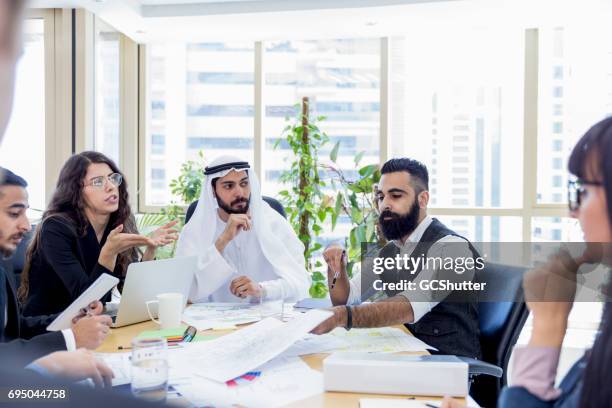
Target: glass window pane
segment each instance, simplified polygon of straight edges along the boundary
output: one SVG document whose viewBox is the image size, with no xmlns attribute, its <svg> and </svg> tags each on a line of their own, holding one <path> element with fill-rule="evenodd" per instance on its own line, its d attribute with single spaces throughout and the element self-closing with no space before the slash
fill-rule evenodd
<svg viewBox="0 0 612 408">
<path fill-rule="evenodd" d="M 310 97 L 311 118 L 321 115 L 327 117 L 317 125 L 330 137 L 330 141 L 320 152 L 320 161 L 329 162 L 329 155 L 335 143 L 340 142 L 337 164 L 349 179 L 355 179 L 358 175 L 355 168 L 354 157 L 364 151 L 360 166 L 379 162 L 380 92 L 380 39 L 336 39 L 309 41 L 279 41 L 266 43 L 264 56 L 265 76 L 264 104 L 265 112 L 263 131 L 264 138 L 263 161 L 263 193 L 273 196 L 284 188 L 277 182 L 282 171 L 289 168 L 291 149 L 286 143 L 281 143 L 275 151 L 273 146 L 287 124 L 285 117 L 294 117 L 296 112 L 294 105 L 300 103 L 303 96 Z"/>
<path fill-rule="evenodd" d="M 227 154 L 237 155 L 253 163 L 254 93 L 254 43 L 160 43 L 148 45 L 147 66 L 147 118 L 145 187 L 147 191 L 147 205 L 164 205 L 179 199 L 171 195 L 169 182 L 179 175 L 181 164 L 187 160 L 199 160 L 198 154 L 201 150 L 207 162 L 220 155 Z"/>
<path fill-rule="evenodd" d="M 435 215 L 439 220 L 449 228 L 457 233 L 473 242 L 522 242 L 522 221 L 520 217 L 504 216 L 455 216 Z"/>
<path fill-rule="evenodd" d="M 96 17 L 95 22 L 95 82 L 96 86 L 95 101 L 95 126 L 94 149 L 107 155 L 119 164 L 120 157 L 120 37 L 120 33 Z"/>
<path fill-rule="evenodd" d="M 582 231 L 579 224 L 578 220 L 567 217 L 534 217 L 532 220 L 532 242 L 583 242 L 584 240 Z"/>
<path fill-rule="evenodd" d="M 589 127 L 598 121 L 612 114 L 612 45 L 608 40 L 612 34 L 612 29 L 598 24 L 583 23 L 577 24 L 573 23 L 563 27 L 545 27 L 539 30 L 540 41 L 539 50 L 539 77 L 538 170 L 537 174 L 538 182 L 537 199 L 539 203 L 565 204 L 567 200 L 567 160 L 574 145 Z"/>
<path fill-rule="evenodd" d="M 14 106 L 10 122 L 0 152 L 0 162 L 2 166 L 7 168 L 26 179 L 28 185 L 30 208 L 42 211 L 45 207 L 45 64 L 44 21 L 40 19 L 28 19 L 24 25 L 25 39 L 24 52 L 18 64 Z"/>
<path fill-rule="evenodd" d="M 522 203 L 522 178 L 523 90 L 524 32 L 518 28 L 499 31 L 489 28 L 454 30 L 451 37 L 447 31 L 438 32 L 433 30 L 427 32 L 427 41 L 415 41 L 422 33 L 391 38 L 390 129 L 389 136 L 390 150 L 394 156 L 408 156 L 426 164 L 430 172 L 431 207 L 520 207 Z"/>
</svg>

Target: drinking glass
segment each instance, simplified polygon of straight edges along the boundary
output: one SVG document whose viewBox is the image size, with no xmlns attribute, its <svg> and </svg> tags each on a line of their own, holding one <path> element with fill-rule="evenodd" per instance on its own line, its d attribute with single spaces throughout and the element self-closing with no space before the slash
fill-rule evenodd
<svg viewBox="0 0 612 408">
<path fill-rule="evenodd" d="M 259 308 L 262 319 L 269 317 L 273 317 L 278 319 L 284 322 L 284 307 L 285 301 L 284 290 L 281 285 L 281 295 L 280 299 L 265 299 L 265 296 L 261 296 L 259 300 Z"/>
<path fill-rule="evenodd" d="M 132 381 L 131 386 L 132 394 L 137 397 L 149 401 L 165 401 L 167 396 L 168 376 L 167 343 L 166 338 L 147 338 L 141 339 L 137 338 L 132 341 L 131 372 Z"/>
</svg>

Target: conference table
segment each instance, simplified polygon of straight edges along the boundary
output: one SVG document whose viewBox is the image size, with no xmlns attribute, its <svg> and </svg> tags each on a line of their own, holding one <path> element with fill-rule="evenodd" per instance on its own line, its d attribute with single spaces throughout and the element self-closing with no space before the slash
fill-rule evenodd
<svg viewBox="0 0 612 408">
<path fill-rule="evenodd" d="M 325 407 L 354 408 L 359 407 L 359 399 L 364 398 L 381 398 L 398 399 L 414 398 L 409 396 L 399 396 L 355 393 L 333 392 L 322 392 L 321 394 L 292 403 L 288 407 Z M 132 339 L 145 330 L 158 330 L 160 326 L 150 321 L 127 326 L 121 328 L 111 329 L 111 332 L 104 342 L 96 351 L 105 353 L 122 351 L 118 347 L 130 347 Z M 313 369 L 322 371 L 322 366 L 323 360 L 330 354 L 323 353 L 319 354 L 313 354 L 300 357 Z M 227 334 L 235 330 L 240 330 L 241 326 L 236 329 L 230 330 L 213 330 L 202 331 L 198 333 L 221 335 Z M 414 397 L 415 399 L 432 400 L 440 400 L 443 398 L 437 397 Z M 403 352 L 399 354 L 418 355 L 428 354 L 427 352 Z M 396 326 L 409 334 L 411 333 L 403 326 Z M 465 403 L 465 399 L 457 399 L 461 401 Z"/>
</svg>

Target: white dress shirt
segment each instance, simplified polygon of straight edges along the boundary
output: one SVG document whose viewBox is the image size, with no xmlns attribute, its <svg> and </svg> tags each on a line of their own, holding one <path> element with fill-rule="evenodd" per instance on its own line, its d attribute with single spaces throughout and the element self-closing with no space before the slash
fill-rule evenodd
<svg viewBox="0 0 612 408">
<path fill-rule="evenodd" d="M 435 242 L 426 255 L 428 257 L 473 257 L 467 241 L 456 236 L 448 235 Z M 414 321 L 409 323 L 416 323 L 439 303 L 439 299 L 446 297 L 450 292 L 444 293 L 444 296 L 440 297 L 440 291 L 436 292 L 436 300 L 432 300 L 432 292 L 415 291 L 405 291 L 397 294 L 406 298 L 411 304 L 413 311 Z M 400 255 L 411 254 L 427 229 L 433 220 L 431 216 L 426 216 L 408 237 L 405 243 L 402 244 L 400 240 L 391 241 L 400 249 Z M 356 270 L 352 278 L 349 282 L 350 289 L 347 304 L 354 305 L 361 303 L 361 273 L 359 263 L 354 270 Z M 418 283 L 421 280 L 430 280 L 435 279 L 439 272 L 435 269 L 429 269 L 423 268 L 414 281 Z M 464 273 L 466 277 L 473 276 L 473 270 L 469 270 Z M 439 244 L 451 243 L 454 245 L 439 245 Z"/>
</svg>

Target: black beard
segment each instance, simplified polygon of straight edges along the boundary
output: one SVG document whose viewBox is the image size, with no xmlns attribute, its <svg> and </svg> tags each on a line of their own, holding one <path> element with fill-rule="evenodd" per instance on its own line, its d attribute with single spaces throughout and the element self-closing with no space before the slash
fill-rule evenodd
<svg viewBox="0 0 612 408">
<path fill-rule="evenodd" d="M 250 197 L 247 199 L 242 198 L 235 200 L 229 205 L 224 202 L 216 195 L 217 204 L 218 202 L 219 207 L 229 214 L 245 214 L 248 212 L 250 204 Z M 242 202 L 247 202 L 244 208 L 235 209 L 232 206 Z"/>
<path fill-rule="evenodd" d="M 397 240 L 412 233 L 415 229 L 417 227 L 420 213 L 420 208 L 416 199 L 410 210 L 407 214 L 402 215 L 386 210 L 381 213 L 379 217 L 379 224 L 383 234 L 387 240 Z M 384 220 L 385 217 L 393 217 L 389 220 Z"/>
</svg>

